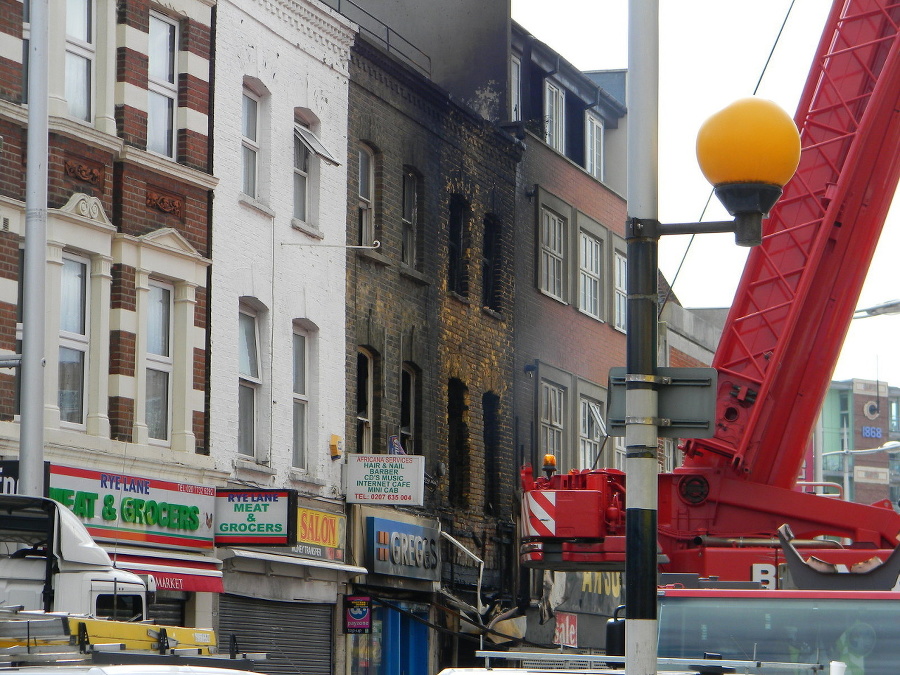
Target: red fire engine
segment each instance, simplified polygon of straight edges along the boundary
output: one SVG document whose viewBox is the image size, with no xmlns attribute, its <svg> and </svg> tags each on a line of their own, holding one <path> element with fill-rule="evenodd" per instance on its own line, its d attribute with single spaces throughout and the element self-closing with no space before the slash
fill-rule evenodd
<svg viewBox="0 0 900 675">
<path fill-rule="evenodd" d="M 798 491 L 794 483 L 900 176 L 900 2 L 893 0 L 836 0 L 828 19 L 795 118 L 802 142 L 800 166 L 764 225 L 763 244 L 752 249 L 712 365 L 718 372 L 714 438 L 688 441 L 683 466 L 659 477 L 659 546 L 662 571 L 687 572 L 733 580 L 774 580 L 776 566 L 785 561 L 776 530 L 787 523 L 803 556 L 849 566 L 877 557 L 885 560 L 898 544 L 900 516 L 889 503 L 863 505 Z M 622 569 L 624 559 L 626 476 L 612 469 L 535 477 L 528 466 L 522 471 L 523 503 L 521 559 L 524 565 L 547 569 Z M 824 535 L 849 544 L 826 542 L 816 538 Z"/>
</svg>

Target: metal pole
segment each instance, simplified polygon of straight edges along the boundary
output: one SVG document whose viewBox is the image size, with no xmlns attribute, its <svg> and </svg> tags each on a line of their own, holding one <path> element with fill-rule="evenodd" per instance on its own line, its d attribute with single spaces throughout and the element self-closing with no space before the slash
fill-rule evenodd
<svg viewBox="0 0 900 675">
<path fill-rule="evenodd" d="M 657 671 L 657 608 L 656 585 L 658 487 L 657 483 L 658 399 L 653 379 L 657 365 L 657 277 L 658 233 L 655 227 L 649 235 L 636 219 L 658 220 L 658 89 L 659 67 L 658 29 L 659 23 L 658 0 L 629 0 L 627 103 L 628 107 L 627 166 L 627 202 L 629 221 L 627 236 L 626 409 L 626 474 L 627 478 L 625 603 L 626 607 L 626 675 L 654 675 Z"/>
<path fill-rule="evenodd" d="M 851 501 L 850 492 L 850 451 L 848 449 L 844 451 L 842 459 L 844 500 L 847 501 Z"/>
<path fill-rule="evenodd" d="M 44 487 L 43 456 L 43 431 L 45 336 L 45 305 L 46 233 L 48 178 L 48 39 L 49 0 L 30 0 L 30 33 L 28 53 L 28 120 L 27 139 L 25 260 L 23 274 L 23 311 L 21 379 L 19 471 L 18 494 L 43 497 Z"/>
</svg>

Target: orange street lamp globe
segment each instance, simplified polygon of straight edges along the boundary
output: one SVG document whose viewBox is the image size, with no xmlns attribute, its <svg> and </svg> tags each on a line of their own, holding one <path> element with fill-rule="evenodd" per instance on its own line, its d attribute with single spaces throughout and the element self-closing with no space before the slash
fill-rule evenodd
<svg viewBox="0 0 900 675">
<path fill-rule="evenodd" d="M 768 100 L 750 97 L 736 101 L 708 119 L 699 129 L 696 146 L 698 162 L 705 177 L 713 184 L 716 195 L 731 215 L 735 217 L 734 228 L 736 244 L 744 246 L 754 246 L 761 243 L 763 219 L 782 195 L 782 187 L 791 179 L 799 164 L 801 145 L 798 131 L 791 117 L 774 103 Z"/>
<path fill-rule="evenodd" d="M 696 144 L 697 158 L 704 176 L 715 186 L 731 183 L 759 183 L 783 186 L 790 180 L 797 168 L 800 156 L 800 140 L 798 131 L 791 117 L 774 102 L 762 98 L 748 97 L 737 101 L 710 117 L 699 129 Z"/>
</svg>

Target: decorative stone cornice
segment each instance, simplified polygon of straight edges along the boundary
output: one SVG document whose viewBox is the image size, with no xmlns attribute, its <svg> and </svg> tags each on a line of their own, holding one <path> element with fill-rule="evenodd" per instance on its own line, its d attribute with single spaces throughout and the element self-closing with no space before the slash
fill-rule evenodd
<svg viewBox="0 0 900 675">
<path fill-rule="evenodd" d="M 336 56 L 336 61 L 330 64 L 334 68 L 346 74 L 350 48 L 354 41 L 356 29 L 355 25 L 336 11 L 330 9 L 321 9 L 302 0 L 253 0 L 254 4 L 278 19 L 296 34 L 322 47 Z"/>
</svg>

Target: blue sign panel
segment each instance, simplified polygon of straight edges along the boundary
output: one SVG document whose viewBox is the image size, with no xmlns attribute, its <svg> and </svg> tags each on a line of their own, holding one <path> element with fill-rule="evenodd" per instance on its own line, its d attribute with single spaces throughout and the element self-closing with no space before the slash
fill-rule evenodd
<svg viewBox="0 0 900 675">
<path fill-rule="evenodd" d="M 373 517 L 367 517 L 366 565 L 373 573 L 436 581 L 440 581 L 440 567 L 439 530 L 408 523 Z"/>
</svg>

